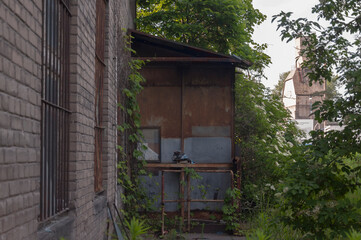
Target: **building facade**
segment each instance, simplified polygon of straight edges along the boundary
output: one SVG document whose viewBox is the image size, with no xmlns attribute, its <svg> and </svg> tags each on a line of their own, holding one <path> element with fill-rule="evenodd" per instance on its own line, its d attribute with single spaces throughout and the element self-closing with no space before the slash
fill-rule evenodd
<svg viewBox="0 0 361 240">
<path fill-rule="evenodd" d="M 232 167 L 232 161 L 235 157 L 234 144 L 234 99 L 235 67 L 246 69 L 252 65 L 247 61 L 233 56 L 225 55 L 136 31 L 131 31 L 133 39 L 132 47 L 136 52 L 134 59 L 148 61 L 140 72 L 147 81 L 143 84 L 144 88 L 137 98 L 141 115 L 141 127 L 146 145 L 145 158 L 148 162 L 148 167 L 153 169 L 154 177 L 145 179 L 144 184 L 150 197 L 165 195 L 167 199 L 176 200 L 187 197 L 190 210 L 208 209 L 220 211 L 223 205 L 221 201 L 226 196 L 226 191 L 233 184 L 230 172 L 226 172 L 217 168 L 221 165 L 228 166 L 229 171 Z M 163 181 L 161 175 L 161 169 L 182 167 L 183 163 L 177 164 L 172 158 L 175 151 L 184 152 L 194 164 L 190 164 L 189 168 L 197 169 L 198 165 L 208 167 L 208 171 L 199 172 L 202 179 L 195 181 L 188 180 L 194 190 L 184 194 L 184 187 L 180 184 L 183 172 L 168 172 Z M 177 202 L 168 202 L 164 208 L 168 211 L 177 211 Z M 154 206 L 158 207 L 162 205 L 160 197 Z M 184 203 L 181 203 L 181 214 L 184 213 Z M 199 186 L 205 186 L 205 191 L 200 190 Z M 200 201 L 210 198 L 212 202 Z M 165 182 L 164 189 L 160 186 Z M 190 198 L 194 200 L 191 204 Z"/>
<path fill-rule="evenodd" d="M 306 59 L 301 55 L 301 51 L 304 47 L 302 44 L 302 39 L 300 38 L 296 40 L 296 56 L 295 68 L 289 74 L 285 80 L 284 85 L 282 92 L 282 99 L 285 106 L 291 113 L 291 115 L 296 121 L 299 128 L 303 130 L 307 133 L 312 130 L 317 129 L 322 129 L 324 128 L 323 124 L 320 124 L 314 121 L 314 115 L 312 115 L 312 105 L 316 102 L 323 101 L 325 97 L 326 85 L 326 80 L 322 83 L 313 83 L 311 87 L 309 84 L 309 79 L 307 75 L 308 70 L 302 67 L 302 62 Z"/>
<path fill-rule="evenodd" d="M 109 222 L 108 209 L 112 212 L 117 201 L 117 154 L 116 150 L 117 134 L 117 90 L 126 79 L 126 67 L 129 56 L 122 50 L 122 28 L 134 28 L 135 0 L 37 0 L 19 1 L 5 0 L 0 3 L 1 34 L 0 67 L 0 239 L 58 239 L 62 237 L 69 239 L 107 239 L 112 230 Z"/>
</svg>

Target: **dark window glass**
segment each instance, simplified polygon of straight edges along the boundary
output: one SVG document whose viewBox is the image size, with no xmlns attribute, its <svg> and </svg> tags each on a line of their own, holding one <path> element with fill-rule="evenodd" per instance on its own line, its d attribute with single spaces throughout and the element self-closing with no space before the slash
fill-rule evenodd
<svg viewBox="0 0 361 240">
<path fill-rule="evenodd" d="M 160 161 L 161 159 L 161 143 L 160 132 L 160 128 L 142 128 L 143 138 L 144 136 L 143 143 L 143 147 L 141 147 L 141 149 L 144 155 L 144 159 L 147 161 Z"/>
</svg>

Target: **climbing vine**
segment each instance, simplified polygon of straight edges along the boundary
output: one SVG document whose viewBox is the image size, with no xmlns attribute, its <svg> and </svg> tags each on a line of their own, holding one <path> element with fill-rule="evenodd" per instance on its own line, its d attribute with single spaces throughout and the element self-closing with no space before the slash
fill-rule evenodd
<svg viewBox="0 0 361 240">
<path fill-rule="evenodd" d="M 146 163 L 143 157 L 142 149 L 147 148 L 141 144 L 142 140 L 142 133 L 140 129 L 140 109 L 137 100 L 137 96 L 143 89 L 142 85 L 145 81 L 144 77 L 139 72 L 146 62 L 134 59 L 130 59 L 128 63 L 129 65 L 128 69 L 129 71 L 126 85 L 122 90 L 123 102 L 118 104 L 119 107 L 123 116 L 123 122 L 116 127 L 126 139 L 122 145 L 117 146 L 119 153 L 120 159 L 118 162 L 118 183 L 122 186 L 123 190 L 121 196 L 123 207 L 121 211 L 125 219 L 129 221 L 133 216 L 140 217 L 139 212 L 146 209 L 149 201 L 144 191 L 141 186 L 140 176 L 146 174 L 145 167 Z M 125 50 L 129 53 L 135 53 L 135 51 L 129 47 L 131 42 L 131 37 L 125 34 Z"/>
</svg>

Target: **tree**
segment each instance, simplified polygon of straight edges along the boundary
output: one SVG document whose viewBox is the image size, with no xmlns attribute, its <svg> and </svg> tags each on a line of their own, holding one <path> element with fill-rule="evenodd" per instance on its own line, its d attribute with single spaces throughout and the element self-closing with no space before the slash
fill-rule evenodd
<svg viewBox="0 0 361 240">
<path fill-rule="evenodd" d="M 311 132 L 312 137 L 305 148 L 293 156 L 295 163 L 288 169 L 289 175 L 284 181 L 284 201 L 282 207 L 285 222 L 319 239 L 333 238 L 338 234 L 344 234 L 352 227 L 360 229 L 361 224 L 359 220 L 361 216 L 358 209 L 361 203 L 361 199 L 357 198 L 352 202 L 348 196 L 357 190 L 361 184 L 357 177 L 361 175 L 360 161 L 356 161 L 361 151 L 361 13 L 361 0 L 322 0 L 312 8 L 312 12 L 318 14 L 318 18 L 328 22 L 327 26 L 322 26 L 317 22 L 310 21 L 306 18 L 290 19 L 292 13 L 282 12 L 274 17 L 273 21 L 277 20 L 281 33 L 282 39 L 289 41 L 304 36 L 304 49 L 300 53 L 307 58 L 302 67 L 309 70 L 308 76 L 311 84 L 324 81 L 330 82 L 336 72 L 338 82 L 346 87 L 344 96 L 314 103 L 315 119 L 320 122 L 327 120 L 336 122 L 344 126 L 344 130 L 327 132 L 319 131 Z"/>
<path fill-rule="evenodd" d="M 318 18 L 326 20 L 330 24 L 326 27 L 322 27 L 319 23 L 302 18 L 295 20 L 290 19 L 291 13 L 286 13 L 282 12 L 273 19 L 278 21 L 279 28 L 282 27 L 281 36 L 288 41 L 300 37 L 305 37 L 303 55 L 308 58 L 301 66 L 310 70 L 308 74 L 311 84 L 318 81 L 322 82 L 324 80 L 330 82 L 335 71 L 337 75 L 337 81 L 341 84 L 345 86 L 345 93 L 344 97 L 333 100 L 327 100 L 322 103 L 316 103 L 314 107 L 318 109 L 315 113 L 316 118 L 319 122 L 326 120 L 339 122 L 340 124 L 346 126 L 344 130 L 336 134 L 332 132 L 329 134 L 316 133 L 324 140 L 326 140 L 330 143 L 328 147 L 324 149 L 324 153 L 332 150 L 342 155 L 354 153 L 361 149 L 361 143 L 360 139 L 361 131 L 361 46 L 361 2 L 358 0 L 350 0 L 346 1 L 336 0 L 322 1 L 312 8 L 312 12 L 318 14 Z"/>
<path fill-rule="evenodd" d="M 339 87 L 341 87 L 339 83 L 338 82 L 338 77 L 334 75 L 333 77 L 332 75 L 331 81 L 327 82 L 326 85 L 325 99 L 328 100 L 333 100 L 333 99 L 341 97 L 341 95 L 338 90 Z"/>
<path fill-rule="evenodd" d="M 280 97 L 282 97 L 282 92 L 284 87 L 284 83 L 286 79 L 290 72 L 291 71 L 286 71 L 288 72 L 284 72 L 280 74 L 279 75 L 279 79 L 277 85 L 275 85 L 273 91 L 272 89 L 272 93 Z"/>
<path fill-rule="evenodd" d="M 284 108 L 279 96 L 273 94 L 262 84 L 255 81 L 237 76 L 235 85 L 236 97 L 235 125 L 236 141 L 243 159 L 242 180 L 242 205 L 248 209 L 251 207 L 260 207 L 264 204 L 269 204 L 274 202 L 274 188 L 285 175 L 284 169 L 292 161 L 291 156 L 292 149 L 299 144 L 297 139 L 302 135 L 301 131 L 297 129 L 294 123 L 291 119 L 290 113 Z"/>
<path fill-rule="evenodd" d="M 304 37 L 304 49 L 301 54 L 306 55 L 306 61 L 301 66 L 310 70 L 308 74 L 311 84 L 315 82 L 321 82 L 324 80 L 331 82 L 334 71 L 337 75 L 337 82 L 345 86 L 345 96 L 335 99 L 326 100 L 322 103 L 318 102 L 314 104 L 316 120 L 320 122 L 326 120 L 338 122 L 346 128 L 342 131 L 337 133 L 333 132 L 325 133 L 316 131 L 313 145 L 319 147 L 325 155 L 331 150 L 336 154 L 341 156 L 353 154 L 360 151 L 361 147 L 361 143 L 360 139 L 361 133 L 361 45 L 361 1 L 357 0 L 350 0 L 346 1 L 336 0 L 330 0 L 321 2 L 312 8 L 312 12 L 318 14 L 318 18 L 326 20 L 330 24 L 326 27 L 322 27 L 319 23 L 302 18 L 295 20 L 290 19 L 291 13 L 286 13 L 282 12 L 278 15 L 274 16 L 273 20 L 277 19 L 279 28 L 282 28 L 281 34 L 282 38 L 288 41 L 300 37 Z M 317 145 L 324 141 L 328 142 L 327 146 L 321 147 Z"/>
<path fill-rule="evenodd" d="M 137 21 L 137 27 L 142 31 L 169 39 L 181 42 L 226 54 L 235 54 L 254 63 L 253 68 L 261 72 L 264 66 L 270 62 L 270 58 L 262 52 L 266 47 L 265 43 L 261 45 L 256 43 L 252 39 L 252 35 L 255 26 L 264 21 L 266 17 L 258 10 L 253 8 L 252 0 L 138 0 Z"/>
</svg>

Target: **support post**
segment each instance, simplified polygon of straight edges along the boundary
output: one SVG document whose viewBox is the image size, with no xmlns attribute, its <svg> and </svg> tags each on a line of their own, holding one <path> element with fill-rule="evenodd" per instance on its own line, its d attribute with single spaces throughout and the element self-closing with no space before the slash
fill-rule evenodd
<svg viewBox="0 0 361 240">
<path fill-rule="evenodd" d="M 184 152 L 184 95 L 185 87 L 184 72 L 184 68 L 181 68 L 181 151 Z"/>
<path fill-rule="evenodd" d="M 161 171 L 161 209 L 162 213 L 161 211 L 162 218 L 161 216 L 162 225 L 161 230 L 163 236 L 165 232 L 165 211 L 164 194 L 164 171 Z"/>
<path fill-rule="evenodd" d="M 180 174 L 180 192 L 181 208 L 181 220 L 182 226 L 183 228 L 185 213 L 185 200 L 184 202 L 185 196 L 184 197 L 185 191 L 185 174 L 183 170 L 183 168 Z"/>
<path fill-rule="evenodd" d="M 190 226 L 191 228 L 190 221 L 191 223 L 190 214 L 191 208 L 190 204 L 191 198 L 191 190 L 190 183 L 191 179 L 190 178 L 190 174 L 187 174 L 187 220 L 188 218 L 187 225 L 188 234 L 190 231 Z"/>
</svg>

